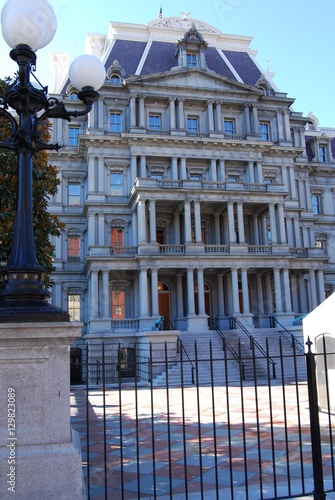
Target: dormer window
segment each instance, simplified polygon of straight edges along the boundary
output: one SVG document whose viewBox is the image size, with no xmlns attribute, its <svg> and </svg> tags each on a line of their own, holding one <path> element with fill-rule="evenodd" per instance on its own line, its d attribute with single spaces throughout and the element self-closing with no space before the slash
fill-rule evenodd
<svg viewBox="0 0 335 500">
<path fill-rule="evenodd" d="M 121 84 L 125 77 L 125 72 L 124 70 L 119 63 L 118 60 L 114 60 L 113 64 L 108 68 L 107 73 L 107 78 L 109 82 L 109 83 L 119 85 Z"/>
<path fill-rule="evenodd" d="M 205 52 L 207 48 L 208 44 L 203 37 L 198 31 L 193 22 L 191 28 L 187 31 L 182 39 L 177 42 L 176 55 L 178 59 L 178 66 L 184 68 L 194 68 L 196 67 L 206 69 Z"/>
</svg>

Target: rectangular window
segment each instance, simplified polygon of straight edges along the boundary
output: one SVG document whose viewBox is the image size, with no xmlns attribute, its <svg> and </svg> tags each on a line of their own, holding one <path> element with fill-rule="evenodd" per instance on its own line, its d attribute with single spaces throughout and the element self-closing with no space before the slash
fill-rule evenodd
<svg viewBox="0 0 335 500">
<path fill-rule="evenodd" d="M 124 243 L 123 234 L 123 229 L 121 228 L 111 228 L 111 246 L 116 247 L 123 247 Z"/>
<path fill-rule="evenodd" d="M 231 120 L 225 120 L 224 123 L 224 133 L 227 135 L 233 135 L 234 133 L 234 122 Z"/>
<path fill-rule="evenodd" d="M 313 214 L 320 214 L 320 197 L 317 195 L 312 195 L 312 210 Z"/>
<path fill-rule="evenodd" d="M 110 115 L 110 131 L 112 132 L 116 132 L 118 133 L 122 131 L 121 117 L 121 113 L 119 112 L 111 112 Z"/>
<path fill-rule="evenodd" d="M 161 115 L 157 114 L 150 114 L 149 117 L 149 130 L 161 130 Z"/>
<path fill-rule="evenodd" d="M 193 52 L 187 52 L 187 67 L 196 67 L 198 65 L 197 62 L 197 53 Z"/>
<path fill-rule="evenodd" d="M 80 196 L 81 188 L 80 184 L 77 184 L 69 183 L 68 188 L 68 204 L 71 206 L 80 206 Z"/>
<path fill-rule="evenodd" d="M 125 317 L 125 291 L 121 290 L 116 290 L 118 291 L 112 291 L 111 297 L 112 303 L 112 319 L 124 319 Z"/>
<path fill-rule="evenodd" d="M 260 125 L 260 139 L 264 141 L 268 141 L 269 139 L 269 127 L 268 123 L 261 122 Z"/>
<path fill-rule="evenodd" d="M 118 196 L 122 195 L 123 193 L 123 175 L 122 173 L 112 172 L 110 175 L 110 181 L 111 195 Z"/>
<path fill-rule="evenodd" d="M 319 146 L 318 150 L 319 152 L 319 162 L 326 162 L 326 148 L 322 146 Z"/>
<path fill-rule="evenodd" d="M 238 180 L 238 178 L 236 177 L 229 177 L 227 178 L 228 182 L 237 182 Z"/>
<path fill-rule="evenodd" d="M 80 321 L 80 294 L 68 294 L 68 312 L 70 317 L 70 321 Z"/>
<path fill-rule="evenodd" d="M 190 180 L 197 181 L 201 181 L 202 178 L 200 174 L 195 174 L 191 173 L 190 176 Z"/>
<path fill-rule="evenodd" d="M 187 131 L 189 135 L 196 135 L 199 131 L 199 119 L 196 117 L 188 117 L 187 120 Z"/>
<path fill-rule="evenodd" d="M 76 146 L 78 145 L 79 127 L 73 126 L 69 126 L 68 131 L 69 136 L 68 138 L 68 142 L 69 146 Z"/>
<path fill-rule="evenodd" d="M 68 261 L 79 261 L 80 259 L 80 236 L 78 235 L 70 235 L 68 236 L 67 245 L 67 249 Z"/>
</svg>

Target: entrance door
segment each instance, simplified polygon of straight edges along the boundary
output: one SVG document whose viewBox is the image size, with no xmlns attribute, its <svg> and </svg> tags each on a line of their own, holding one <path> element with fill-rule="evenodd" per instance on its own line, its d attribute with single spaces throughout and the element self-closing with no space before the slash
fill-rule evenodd
<svg viewBox="0 0 335 500">
<path fill-rule="evenodd" d="M 77 348 L 73 348 L 75 349 L 70 349 L 70 385 L 74 384 L 74 385 L 82 383 L 81 376 L 82 354 L 82 350 Z"/>
<path fill-rule="evenodd" d="M 168 287 L 165 283 L 161 282 L 159 282 L 158 287 L 158 299 L 159 315 L 163 316 L 164 318 L 163 329 L 165 330 L 169 330 L 170 328 L 170 292 Z"/>
</svg>

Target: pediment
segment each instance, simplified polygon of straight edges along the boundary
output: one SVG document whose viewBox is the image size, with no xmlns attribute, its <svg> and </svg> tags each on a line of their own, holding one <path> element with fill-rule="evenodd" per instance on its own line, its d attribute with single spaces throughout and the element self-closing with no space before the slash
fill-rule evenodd
<svg viewBox="0 0 335 500">
<path fill-rule="evenodd" d="M 187 68 L 173 68 L 170 72 L 140 76 L 130 76 L 127 80 L 128 85 L 135 84 L 144 84 L 150 86 L 150 84 L 160 87 L 164 87 L 196 89 L 201 90 L 201 89 L 222 91 L 227 92 L 239 92 L 243 93 L 248 92 L 253 92 L 257 94 L 262 94 L 263 92 L 259 89 L 253 86 L 248 85 L 217 74 L 214 71 L 196 68 L 191 69 Z"/>
</svg>

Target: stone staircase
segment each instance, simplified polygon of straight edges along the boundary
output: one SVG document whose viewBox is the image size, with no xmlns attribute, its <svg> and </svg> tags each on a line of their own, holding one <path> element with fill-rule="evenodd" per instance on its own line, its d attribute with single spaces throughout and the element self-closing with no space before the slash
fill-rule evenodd
<svg viewBox="0 0 335 500">
<path fill-rule="evenodd" d="M 220 385 L 238 383 L 241 378 L 240 372 L 241 366 L 228 349 L 225 357 L 223 350 L 223 342 L 218 333 L 213 330 L 203 332 L 181 332 L 179 352 L 175 361 L 170 364 L 168 370 L 155 377 L 153 386 L 178 386 L 182 384 L 186 386 L 195 384 L 200 385 Z M 227 330 L 222 332 L 225 337 L 236 353 L 240 353 L 240 357 L 243 362 L 244 378 L 245 382 L 257 380 L 261 383 L 275 376 L 279 381 L 283 376 L 285 382 L 294 379 L 296 375 L 299 380 L 306 380 L 305 360 L 302 347 L 295 342 L 295 357 L 290 335 L 286 332 L 280 332 L 276 329 L 253 329 L 248 331 L 260 346 L 261 350 L 255 347 L 251 350 L 249 337 L 241 330 Z M 274 374 L 273 365 L 263 356 L 267 351 L 274 363 L 275 369 Z"/>
</svg>

